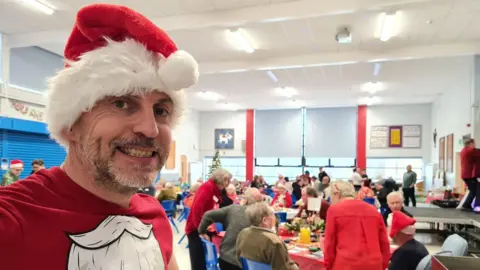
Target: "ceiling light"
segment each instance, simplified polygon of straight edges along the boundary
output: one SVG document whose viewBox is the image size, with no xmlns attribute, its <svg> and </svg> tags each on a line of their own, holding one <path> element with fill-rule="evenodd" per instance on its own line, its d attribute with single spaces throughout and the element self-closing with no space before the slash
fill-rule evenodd
<svg viewBox="0 0 480 270">
<path fill-rule="evenodd" d="M 21 2 L 42 12 L 48 15 L 52 15 L 55 11 L 55 9 L 48 5 L 40 1 L 36 0 L 20 0 Z"/>
<path fill-rule="evenodd" d="M 380 99 L 378 97 L 374 96 L 375 97 L 367 97 L 359 99 L 358 103 L 361 105 L 365 105 L 370 106 L 372 105 L 380 102 Z"/>
<path fill-rule="evenodd" d="M 293 96 L 298 94 L 298 92 L 295 88 L 289 87 L 279 87 L 275 88 L 277 95 L 286 97 L 291 98 Z"/>
<path fill-rule="evenodd" d="M 380 91 L 385 90 L 385 87 L 383 83 L 379 82 L 367 82 L 361 86 L 361 90 L 364 92 L 369 92 L 367 93 L 373 94 Z"/>
<path fill-rule="evenodd" d="M 228 30 L 229 35 L 230 33 L 231 41 L 232 45 L 238 48 L 239 49 L 244 51 L 248 53 L 252 53 L 256 50 L 255 49 L 248 39 L 245 30 L 238 28 L 240 29 Z"/>
<path fill-rule="evenodd" d="M 397 17 L 397 13 L 393 13 L 389 14 L 385 13 L 383 17 L 382 30 L 381 28 L 380 40 L 385 42 L 386 41 L 387 41 L 396 34 L 395 31 L 396 21 Z"/>
<path fill-rule="evenodd" d="M 273 71 L 269 70 L 268 72 L 267 70 L 267 75 L 274 83 L 278 83 L 278 79 L 274 73 Z"/>
<path fill-rule="evenodd" d="M 240 106 L 236 104 L 232 103 L 228 103 L 226 102 L 224 103 L 218 104 L 217 107 L 219 107 L 221 109 L 226 110 L 230 110 L 235 111 L 240 109 Z"/>
<path fill-rule="evenodd" d="M 352 42 L 352 36 L 350 30 L 347 28 L 349 27 L 343 27 L 339 29 L 338 32 L 335 37 L 336 41 L 341 44 L 348 44 Z"/>
<path fill-rule="evenodd" d="M 200 98 L 206 100 L 219 101 L 217 100 L 224 98 L 219 94 L 214 92 L 208 91 L 201 91 L 203 92 L 198 92 L 197 95 Z"/>
<path fill-rule="evenodd" d="M 374 67 L 373 76 L 376 77 L 379 75 L 381 68 L 382 64 L 378 62 L 376 62 L 375 64 L 374 62 Z"/>
<path fill-rule="evenodd" d="M 305 103 L 304 101 L 300 100 L 292 100 L 288 102 L 289 105 L 295 107 L 303 107 Z"/>
</svg>

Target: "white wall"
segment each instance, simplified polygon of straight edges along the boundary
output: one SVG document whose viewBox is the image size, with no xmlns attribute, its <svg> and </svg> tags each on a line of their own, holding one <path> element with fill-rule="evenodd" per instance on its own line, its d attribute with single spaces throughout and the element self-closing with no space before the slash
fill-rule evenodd
<svg viewBox="0 0 480 270">
<path fill-rule="evenodd" d="M 368 107 L 367 112 L 367 157 L 422 157 L 425 163 L 429 163 L 431 158 L 431 147 L 433 143 L 431 129 L 431 104 L 417 104 L 413 105 L 400 105 L 374 106 Z M 422 133 L 421 148 L 413 149 L 398 148 L 376 149 L 370 149 L 370 132 L 372 126 L 380 126 L 383 125 L 391 126 L 396 125 L 422 125 Z"/>
<path fill-rule="evenodd" d="M 246 111 L 217 111 L 215 112 L 200 112 L 200 158 L 202 161 L 205 156 L 212 156 L 215 154 L 214 135 L 214 130 L 222 128 L 230 128 L 234 129 L 234 150 L 220 150 L 220 156 L 246 156 L 242 148 L 242 141 L 246 139 Z"/>
</svg>

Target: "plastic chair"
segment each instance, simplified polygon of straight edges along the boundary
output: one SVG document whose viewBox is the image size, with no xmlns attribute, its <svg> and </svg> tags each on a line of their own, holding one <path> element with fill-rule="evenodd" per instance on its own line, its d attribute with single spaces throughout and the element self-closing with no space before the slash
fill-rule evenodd
<svg viewBox="0 0 480 270">
<path fill-rule="evenodd" d="M 242 257 L 240 258 L 243 270 L 270 270 L 272 269 L 270 265 L 249 260 Z"/>
<path fill-rule="evenodd" d="M 463 238 L 457 234 L 453 234 L 448 237 L 444 242 L 441 248 L 441 252 L 447 252 L 452 254 L 449 256 L 466 256 L 468 252 L 468 242 Z"/>
<path fill-rule="evenodd" d="M 284 223 L 287 222 L 287 213 L 285 212 L 275 212 L 275 215 L 276 219 L 280 221 L 280 223 Z"/>
<path fill-rule="evenodd" d="M 170 222 L 176 230 L 178 234 L 179 232 L 179 231 L 174 221 L 174 217 L 176 201 L 174 200 L 165 200 L 161 202 L 161 204 L 165 211 Z"/>
<path fill-rule="evenodd" d="M 190 208 L 186 207 L 185 206 L 184 213 L 184 219 L 186 220 L 188 217 L 190 210 Z M 184 234 L 180 239 L 178 242 L 178 244 L 182 244 L 181 243 L 186 236 L 186 234 Z M 187 243 L 187 247 L 188 249 L 188 245 Z"/>
<path fill-rule="evenodd" d="M 201 239 L 203 246 L 205 254 L 206 268 L 208 270 L 219 270 L 218 265 L 218 259 L 217 250 L 214 244 L 204 239 Z"/>
<path fill-rule="evenodd" d="M 190 208 L 186 207 L 185 206 L 182 212 L 179 216 L 178 218 L 178 222 L 182 222 L 188 218 L 190 210 Z"/>
<path fill-rule="evenodd" d="M 371 205 L 374 205 L 375 207 L 375 198 L 364 198 L 363 201 Z"/>
<path fill-rule="evenodd" d="M 218 233 L 224 231 L 224 228 L 222 223 L 214 223 L 215 228 L 217 232 Z"/>
<path fill-rule="evenodd" d="M 292 202 L 292 206 L 295 206 L 295 204 L 297 201 L 296 197 L 292 194 L 291 193 Z"/>
</svg>

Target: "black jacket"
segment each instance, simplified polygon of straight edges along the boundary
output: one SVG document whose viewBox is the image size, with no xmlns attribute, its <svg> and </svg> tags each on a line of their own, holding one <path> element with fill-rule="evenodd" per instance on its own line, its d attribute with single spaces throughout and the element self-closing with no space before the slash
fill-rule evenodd
<svg viewBox="0 0 480 270">
<path fill-rule="evenodd" d="M 321 171 L 318 175 L 318 180 L 321 182 L 323 178 L 324 177 L 329 175 L 324 171 L 322 173 Z"/>
</svg>

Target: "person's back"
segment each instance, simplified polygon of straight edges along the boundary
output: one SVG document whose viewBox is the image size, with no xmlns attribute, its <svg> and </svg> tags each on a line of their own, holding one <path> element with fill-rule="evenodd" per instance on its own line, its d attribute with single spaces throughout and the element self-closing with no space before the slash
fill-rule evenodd
<svg viewBox="0 0 480 270">
<path fill-rule="evenodd" d="M 157 197 L 158 201 L 171 200 L 176 200 L 177 198 L 177 196 L 175 190 L 174 191 L 173 187 L 168 187 L 168 188 L 161 190 L 159 196 Z"/>
<path fill-rule="evenodd" d="M 327 232 L 325 237 L 333 237 L 336 239 L 326 239 L 325 243 L 326 257 L 329 261 L 331 269 L 350 270 L 359 270 L 363 269 L 374 270 L 383 270 L 388 262 L 386 258 L 385 249 L 389 249 L 386 229 L 382 217 L 374 206 L 368 204 L 362 201 L 351 199 L 330 206 L 328 215 L 326 228 Z"/>
<path fill-rule="evenodd" d="M 388 270 L 415 270 L 420 261 L 426 256 L 430 254 L 429 253 L 425 246 L 421 243 L 414 239 L 411 239 L 401 246 L 392 254 L 392 258 L 391 263 Z"/>
</svg>

